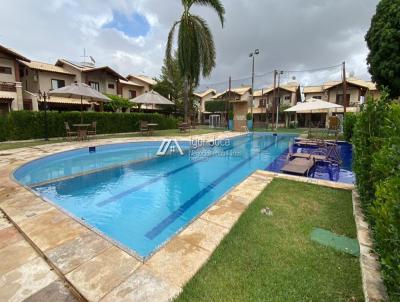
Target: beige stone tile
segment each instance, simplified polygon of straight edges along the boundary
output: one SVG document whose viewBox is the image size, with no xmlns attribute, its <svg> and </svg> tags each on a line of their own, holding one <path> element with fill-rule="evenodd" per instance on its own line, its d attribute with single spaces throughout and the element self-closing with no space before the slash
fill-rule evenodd
<svg viewBox="0 0 400 302">
<path fill-rule="evenodd" d="M 29 192 L 28 197 L 24 196 L 24 197 L 17 198 L 4 202 L 1 206 L 4 211 L 11 217 L 13 221 L 17 223 L 25 219 L 30 218 L 49 211 L 55 208 L 46 202 L 39 198 L 34 195 L 33 193 Z"/>
<path fill-rule="evenodd" d="M 153 272 L 164 279 L 168 282 L 177 286 L 182 287 L 198 270 L 207 260 L 210 254 L 210 252 L 198 247 L 176 237 L 171 241 L 148 260 L 145 265 Z"/>
<path fill-rule="evenodd" d="M 177 237 L 193 245 L 198 246 L 213 253 L 214 250 L 228 232 L 229 230 L 226 228 L 209 221 L 199 218 L 192 223 L 181 233 Z"/>
<path fill-rule="evenodd" d="M 0 230 L 2 230 L 3 229 L 11 226 L 11 224 L 4 216 L 0 211 Z"/>
<path fill-rule="evenodd" d="M 38 256 L 34 249 L 24 240 L 20 240 L 15 243 L 10 244 L 0 250 L 0 275 L 3 275 L 8 272 L 20 266 Z"/>
<path fill-rule="evenodd" d="M 229 194 L 225 196 L 216 203 L 217 206 L 224 206 L 233 207 L 239 210 L 244 211 L 252 200 L 239 196 Z"/>
<path fill-rule="evenodd" d="M 242 211 L 237 209 L 233 207 L 229 207 L 213 205 L 208 211 L 201 215 L 201 218 L 215 223 L 219 225 L 229 229 L 233 226 L 240 216 L 242 212 Z"/>
<path fill-rule="evenodd" d="M 23 220 L 19 225 L 21 228 L 38 247 L 43 251 L 56 247 L 90 230 L 88 229 L 69 217 L 57 210 L 52 210 L 29 219 Z"/>
<path fill-rule="evenodd" d="M 0 277 L 0 301 L 17 302 L 22 301 L 51 283 L 57 279 L 57 275 L 52 271 L 44 260 L 39 257 L 37 257 Z"/>
<path fill-rule="evenodd" d="M 24 238 L 22 236 L 15 227 L 11 225 L 11 226 L 8 227 L 0 230 L 0 249 L 1 249 L 22 239 Z"/>
<path fill-rule="evenodd" d="M 66 275 L 66 277 L 83 296 L 90 301 L 98 301 L 125 280 L 138 268 L 141 263 L 136 259 L 126 253 L 117 247 L 113 246 L 101 254 L 92 259 Z"/>
<path fill-rule="evenodd" d="M 72 294 L 66 286 L 60 281 L 55 281 L 50 284 L 34 294 L 23 301 L 26 302 L 42 302 L 46 301 L 51 302 L 79 302 Z"/>
<path fill-rule="evenodd" d="M 149 269 L 144 266 L 141 266 L 124 282 L 109 293 L 106 297 L 100 301 L 105 302 L 151 302 L 155 301 L 160 302 L 166 302 L 177 296 L 180 292 L 181 288 L 170 284 L 155 275 Z"/>
<path fill-rule="evenodd" d="M 80 265 L 101 253 L 106 249 L 111 247 L 110 243 L 102 238 L 94 232 L 88 232 L 82 234 L 78 236 L 72 240 L 65 242 L 65 243 L 45 252 L 46 256 L 52 261 L 63 274 L 66 274 Z"/>
</svg>

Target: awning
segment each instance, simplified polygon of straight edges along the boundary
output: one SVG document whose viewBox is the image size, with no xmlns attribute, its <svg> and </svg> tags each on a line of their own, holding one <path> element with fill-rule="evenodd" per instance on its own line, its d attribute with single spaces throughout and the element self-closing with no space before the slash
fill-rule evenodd
<svg viewBox="0 0 400 302">
<path fill-rule="evenodd" d="M 2 102 L 9 102 L 14 100 L 17 96 L 16 92 L 2 91 L 0 91 L 0 100 L 2 100 Z"/>
</svg>

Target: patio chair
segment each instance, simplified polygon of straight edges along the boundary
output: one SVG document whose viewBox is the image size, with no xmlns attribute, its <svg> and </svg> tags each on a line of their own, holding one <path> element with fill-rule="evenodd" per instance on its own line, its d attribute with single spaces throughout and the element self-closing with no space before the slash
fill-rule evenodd
<svg viewBox="0 0 400 302">
<path fill-rule="evenodd" d="M 93 121 L 91 125 L 91 130 L 90 128 L 87 132 L 88 135 L 96 135 L 97 133 L 97 122 L 95 121 Z"/>
<path fill-rule="evenodd" d="M 308 176 L 315 164 L 315 160 L 312 158 L 309 159 L 305 158 L 294 158 L 286 163 L 281 169 L 281 171 L 285 173 L 299 175 L 304 176 Z"/>
<path fill-rule="evenodd" d="M 76 131 L 71 131 L 70 127 L 69 126 L 68 122 L 64 122 L 66 133 L 66 139 L 70 141 L 72 139 L 70 138 L 76 137 L 77 139 L 77 135 L 78 135 Z"/>
<path fill-rule="evenodd" d="M 140 121 L 140 131 L 142 134 L 147 133 L 149 136 L 150 130 L 150 129 L 148 125 L 148 121 Z"/>
<path fill-rule="evenodd" d="M 179 128 L 180 132 L 186 132 L 189 128 L 190 130 L 190 125 L 187 123 L 181 123 L 180 125 L 179 123 Z"/>
</svg>

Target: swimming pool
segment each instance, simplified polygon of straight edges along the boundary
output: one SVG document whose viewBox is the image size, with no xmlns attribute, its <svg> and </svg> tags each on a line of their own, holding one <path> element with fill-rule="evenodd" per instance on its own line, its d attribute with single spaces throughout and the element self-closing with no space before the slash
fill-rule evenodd
<svg viewBox="0 0 400 302">
<path fill-rule="evenodd" d="M 293 144 L 294 136 L 284 135 L 278 137 L 266 134 L 256 133 L 230 139 L 221 144 L 207 145 L 196 150 L 189 149 L 189 142 L 178 143 L 185 151 L 182 157 L 178 152 L 159 157 L 155 156 L 161 142 L 128 143 L 96 147 L 96 152 L 90 154 L 87 148 L 55 154 L 29 163 L 15 171 L 14 176 L 19 182 L 31 188 L 47 200 L 52 202 L 97 231 L 103 234 L 124 248 L 143 258 L 147 257 L 216 201 L 225 193 L 257 169 L 264 169 Z"/>
</svg>

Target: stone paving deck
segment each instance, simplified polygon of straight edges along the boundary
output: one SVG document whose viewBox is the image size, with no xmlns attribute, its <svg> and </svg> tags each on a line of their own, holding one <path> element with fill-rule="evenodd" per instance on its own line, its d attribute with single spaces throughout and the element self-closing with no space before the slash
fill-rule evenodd
<svg viewBox="0 0 400 302">
<path fill-rule="evenodd" d="M 212 253 L 249 205 L 275 177 L 312 183 L 331 187 L 351 190 L 354 186 L 326 181 L 263 171 L 257 171 L 231 190 L 143 263 L 134 257 L 53 206 L 19 185 L 9 178 L 10 173 L 21 164 L 45 155 L 91 145 L 118 143 L 135 141 L 162 140 L 162 136 L 157 138 L 134 138 L 114 139 L 77 143 L 63 143 L 32 148 L 22 148 L 17 150 L 0 152 L 0 208 L 13 223 L 0 216 L 0 259 L 6 259 L 0 266 L 0 301 L 77 301 L 73 294 L 81 300 L 114 302 L 123 301 L 170 301 L 179 294 L 183 287 L 206 262 Z M 237 135 L 237 133 L 224 133 L 202 135 L 195 137 L 203 139 L 223 138 Z M 176 139 L 187 140 L 187 136 Z"/>
<path fill-rule="evenodd" d="M 140 138 L 103 139 L 99 141 L 64 143 L 0 151 L 0 210 L 6 214 L 0 217 L 0 295 L 0 301 L 76 301 L 76 299 L 92 301 L 169 301 L 181 291 L 181 286 L 189 280 L 204 263 L 238 217 L 225 218 L 226 214 L 238 210 L 225 202 L 220 203 L 226 210 L 221 212 L 221 220 L 220 224 L 204 219 L 197 220 L 162 248 L 145 263 L 140 261 L 58 209 L 15 182 L 10 176 L 13 170 L 24 163 L 50 154 L 93 145 L 140 141 L 159 141 L 165 137 L 149 138 Z M 210 140 L 237 136 L 237 133 L 224 132 L 193 136 L 192 139 Z M 176 269 L 180 264 L 182 273 L 176 274 Z M 179 140 L 187 140 L 191 137 L 175 137 Z M 214 220 L 218 221 L 217 215 Z"/>
</svg>

